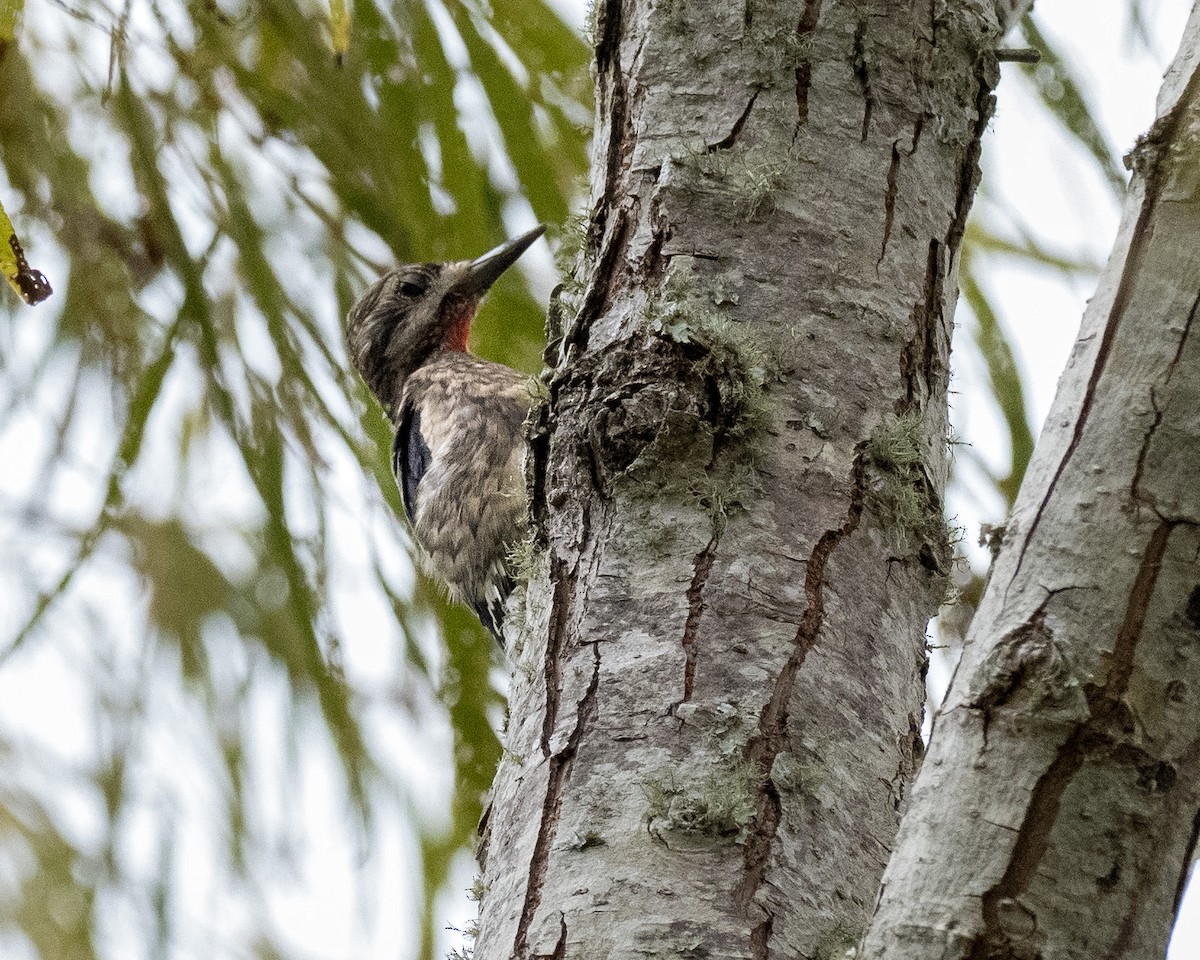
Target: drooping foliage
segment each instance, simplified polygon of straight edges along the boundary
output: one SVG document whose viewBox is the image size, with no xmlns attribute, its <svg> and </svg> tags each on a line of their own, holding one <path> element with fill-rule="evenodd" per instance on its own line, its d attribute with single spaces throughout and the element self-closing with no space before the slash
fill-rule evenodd
<svg viewBox="0 0 1200 960">
<path fill-rule="evenodd" d="M 388 426 L 345 364 L 340 321 L 353 297 L 392 262 L 477 255 L 521 223 L 562 223 L 583 170 L 590 113 L 585 44 L 542 2 L 357 4 L 340 12 L 288 0 L 118 5 L 89 0 L 30 9 L 0 54 L 0 188 L 6 207 L 58 293 L 36 310 L 5 301 L 3 372 L 5 595 L 0 654 L 8 683 L 41 683 L 66 726 L 90 717 L 98 722 L 69 757 L 51 724 L 45 745 L 4 742 L 0 768 L 0 916 L 13 946 L 46 957 L 126 956 L 130 947 L 172 955 L 189 941 L 180 862 L 198 857 L 250 902 L 269 902 L 272 870 L 305 853 L 272 821 L 290 818 L 276 792 L 301 794 L 313 770 L 340 770 L 331 792 L 360 846 L 372 843 L 381 816 L 408 821 L 419 844 L 408 856 L 406 888 L 423 905 L 424 953 L 431 954 L 433 900 L 474 828 L 497 755 L 501 698 L 491 679 L 491 642 L 414 574 L 387 460 Z M 513 276 L 497 286 L 477 333 L 485 354 L 534 372 L 540 356 L 541 313 L 528 284 Z M 201 850 L 189 849 L 192 811 L 159 765 L 162 735 L 190 757 L 212 805 L 200 814 Z M 276 923 L 254 913 L 219 942 L 220 955 L 291 955 Z M 41 751 L 66 777 L 53 801 L 19 769 Z M 382 734 L 415 742 L 416 760 L 395 759 L 372 715 L 399 714 Z M 55 803 L 91 808 L 95 822 L 74 823 Z M 416 731 L 444 727 L 446 709 L 454 742 Z M 432 791 L 419 774 L 451 765 Z M 157 849 L 147 865 L 130 852 L 148 842 Z M 427 813 L 450 800 L 450 817 Z"/>
<path fill-rule="evenodd" d="M 24 9 L 7 0 L 0 14 L 0 198 L 33 265 L 47 275 L 56 293 L 36 308 L 5 292 L 0 314 L 0 871 L 0 955 L 45 958 L 312 956 L 279 901 L 292 886 L 315 889 L 321 816 L 350 853 L 340 866 L 361 914 L 397 914 L 420 936 L 400 952 L 434 955 L 437 897 L 473 833 L 499 751 L 503 704 L 492 645 L 468 614 L 448 606 L 414 569 L 387 461 L 388 427 L 344 362 L 340 321 L 354 296 L 391 262 L 473 255 L 535 221 L 564 225 L 585 167 L 591 105 L 586 43 L 542 0 L 407 0 L 319 6 L 307 1 L 43 0 Z M 987 477 L 1011 504 L 1034 435 L 1020 373 L 986 283 L 988 262 L 1005 257 L 1075 274 L 1094 266 L 1045 249 L 1030 231 L 1003 222 L 988 183 L 963 254 L 963 291 L 976 319 L 971 331 L 1012 446 L 1008 474 Z M 475 328 L 479 351 L 533 373 L 540 362 L 543 297 L 554 277 L 533 272 L 501 281 Z M 1025 30 L 1047 69 L 1021 76 L 1119 189 L 1121 173 L 1095 123 L 1082 85 L 1032 22 Z"/>
</svg>

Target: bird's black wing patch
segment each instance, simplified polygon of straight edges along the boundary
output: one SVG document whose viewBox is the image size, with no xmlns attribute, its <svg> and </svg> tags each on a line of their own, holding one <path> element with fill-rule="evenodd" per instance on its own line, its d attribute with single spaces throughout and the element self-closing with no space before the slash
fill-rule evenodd
<svg viewBox="0 0 1200 960">
<path fill-rule="evenodd" d="M 431 452 L 420 431 L 420 414 L 415 405 L 411 403 L 404 405 L 398 430 L 393 442 L 393 470 L 400 488 L 409 523 L 415 523 L 416 499 L 418 486 L 431 461 Z"/>
<path fill-rule="evenodd" d="M 510 576 L 505 576 L 498 586 L 498 595 L 489 599 L 481 600 L 472 604 L 472 608 L 485 628 L 490 632 L 497 641 L 503 645 L 504 639 L 502 630 L 505 617 L 505 605 L 508 598 L 515 586 L 515 580 Z"/>
</svg>

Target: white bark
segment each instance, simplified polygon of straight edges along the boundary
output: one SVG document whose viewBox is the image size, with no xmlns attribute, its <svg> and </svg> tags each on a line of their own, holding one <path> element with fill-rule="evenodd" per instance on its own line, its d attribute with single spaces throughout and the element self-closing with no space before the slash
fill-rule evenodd
<svg viewBox="0 0 1200 960">
<path fill-rule="evenodd" d="M 940 498 L 946 471 L 946 376 L 958 246 L 976 181 L 980 138 L 991 110 L 1001 3 L 806 0 L 798 6 L 704 0 L 604 0 L 597 4 L 598 125 L 584 287 L 571 303 L 530 476 L 541 563 L 510 631 L 515 663 L 505 755 L 480 835 L 484 881 L 477 957 L 829 956 L 855 940 L 867 918 L 921 752 L 925 625 L 943 591 L 946 557 Z"/>
<path fill-rule="evenodd" d="M 1134 173 L 1116 247 L 1082 323 L 1080 335 L 1026 477 L 945 705 L 938 714 L 926 764 L 888 869 L 862 955 L 871 958 L 1088 958 L 1162 958 L 1200 830 L 1200 333 L 1196 320 L 1200 299 L 1200 10 L 1196 8 L 1160 95 L 1157 121 L 1132 154 Z"/>
</svg>

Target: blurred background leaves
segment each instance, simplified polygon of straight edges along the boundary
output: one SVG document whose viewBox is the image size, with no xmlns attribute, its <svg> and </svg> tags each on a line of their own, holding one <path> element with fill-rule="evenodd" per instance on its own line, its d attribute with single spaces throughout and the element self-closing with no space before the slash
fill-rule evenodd
<svg viewBox="0 0 1200 960">
<path fill-rule="evenodd" d="M 65 2 L 33 6 L 0 56 L 0 190 L 6 205 L 52 271 L 59 296 L 35 313 L 5 302 L 1 446 L 13 468 L 2 489 L 5 576 L 0 653 L 9 686 L 35 684 L 64 701 L 48 707 L 47 742 L 10 743 L 0 757 L 0 954 L 16 958 L 182 956 L 196 951 L 195 896 L 179 863 L 200 859 L 219 935 L 199 956 L 308 956 L 271 889 L 305 884 L 303 861 L 316 855 L 285 795 L 305 796 L 308 778 L 337 771 L 323 791 L 335 831 L 355 854 L 342 879 L 365 905 L 380 872 L 401 867 L 389 890 L 409 903 L 375 903 L 378 914 L 408 913 L 406 931 L 422 930 L 420 953 L 433 956 L 436 897 L 472 835 L 497 757 L 502 704 L 490 640 L 413 571 L 387 459 L 388 427 L 344 362 L 340 321 L 354 296 L 393 261 L 474 256 L 519 227 L 563 221 L 583 172 L 591 96 L 584 43 L 540 0 L 502 0 L 494 5 L 435 2 L 326 8 L 290 0 L 125 3 Z M 478 331 L 488 355 L 535 373 L 539 360 L 543 301 L 553 275 L 544 261 L 540 276 L 504 278 Z M 412 847 L 399 865 L 371 863 L 382 817 L 405 825 Z M 199 792 L 154 762 L 165 753 L 187 755 Z M 23 768 L 62 763 L 58 790 Z M 66 727 L 90 714 L 72 752 Z M 222 903 L 224 887 L 243 904 Z"/>
<path fill-rule="evenodd" d="M 31 0 L 11 39 L 0 35 L 0 199 L 58 292 L 33 310 L 6 293 L 0 312 L 0 735 L 0 953 L 6 960 L 88 958 L 434 956 L 451 901 L 471 879 L 467 850 L 499 752 L 503 680 L 492 645 L 469 614 L 448 606 L 414 569 L 387 460 L 388 426 L 344 361 L 340 321 L 356 294 L 393 261 L 468 257 L 537 222 L 564 225 L 585 171 L 592 102 L 585 41 L 543 0 L 405 0 L 395 3 L 283 0 Z M 1054 249 L 1019 219 L 985 179 L 962 258 L 963 328 L 954 349 L 979 369 L 1011 454 L 1004 465 L 959 446 L 957 480 L 1011 505 L 1035 439 L 1026 381 L 988 282 L 997 261 L 1090 281 L 1097 258 Z M 1020 28 L 1043 61 L 1033 69 L 1005 67 L 1005 83 L 1022 84 L 1118 196 L 1125 176 L 1079 79 L 1035 20 Z M 543 306 L 555 274 L 544 251 L 498 285 L 475 329 L 478 350 L 532 373 L 540 364 Z M 978 557 L 960 566 L 961 601 L 940 619 L 943 642 L 959 642 L 984 573 Z M 1129 42 L 1146 43 L 1151 0 L 1129 6 Z M 325 943 L 310 921 L 323 897 L 343 920 Z"/>
</svg>

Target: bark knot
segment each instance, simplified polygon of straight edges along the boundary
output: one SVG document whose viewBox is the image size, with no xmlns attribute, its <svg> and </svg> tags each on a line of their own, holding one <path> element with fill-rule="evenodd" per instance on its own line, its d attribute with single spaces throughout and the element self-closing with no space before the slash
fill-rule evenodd
<svg viewBox="0 0 1200 960">
<path fill-rule="evenodd" d="M 985 746 L 987 741 L 987 730 L 995 711 L 1005 706 L 1029 713 L 1066 708 L 1077 716 L 1085 716 L 1087 710 L 1082 689 L 1073 678 L 1070 664 L 1046 623 L 1046 612 L 1044 603 L 1028 621 L 1002 637 L 989 652 L 973 678 L 971 696 L 967 706 L 983 713 Z"/>
</svg>

